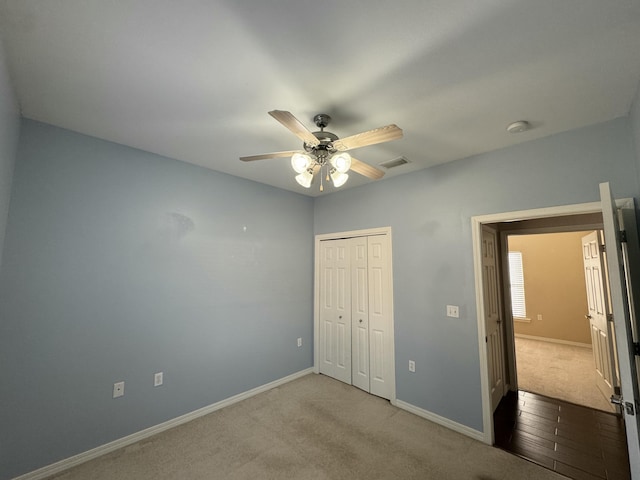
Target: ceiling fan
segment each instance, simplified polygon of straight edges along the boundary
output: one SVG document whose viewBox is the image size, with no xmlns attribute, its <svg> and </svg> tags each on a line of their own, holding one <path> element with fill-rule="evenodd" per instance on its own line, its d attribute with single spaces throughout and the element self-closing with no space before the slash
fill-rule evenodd
<svg viewBox="0 0 640 480">
<path fill-rule="evenodd" d="M 250 161 L 283 157 L 291 157 L 292 168 L 297 172 L 296 181 L 305 188 L 309 188 L 316 174 L 320 171 L 320 191 L 323 191 L 323 169 L 326 176 L 326 181 L 331 180 L 335 187 L 340 187 L 347 181 L 349 169 L 353 171 L 374 180 L 381 179 L 385 172 L 352 157 L 346 152 L 352 149 L 399 139 L 403 136 L 402 130 L 394 124 L 378 128 L 340 139 L 337 135 L 324 130 L 332 118 L 326 114 L 316 114 L 313 121 L 320 131 L 312 132 L 308 129 L 288 111 L 274 110 L 268 113 L 303 141 L 303 150 L 285 151 L 240 157 L 240 161 Z"/>
</svg>

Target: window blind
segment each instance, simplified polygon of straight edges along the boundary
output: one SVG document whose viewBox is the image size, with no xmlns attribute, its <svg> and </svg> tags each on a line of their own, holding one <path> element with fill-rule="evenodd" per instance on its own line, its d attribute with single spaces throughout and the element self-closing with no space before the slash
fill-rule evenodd
<svg viewBox="0 0 640 480">
<path fill-rule="evenodd" d="M 526 312 L 523 268 L 522 257 L 522 253 L 517 251 L 513 251 L 508 253 L 509 272 L 512 312 L 513 318 L 526 318 Z"/>
</svg>

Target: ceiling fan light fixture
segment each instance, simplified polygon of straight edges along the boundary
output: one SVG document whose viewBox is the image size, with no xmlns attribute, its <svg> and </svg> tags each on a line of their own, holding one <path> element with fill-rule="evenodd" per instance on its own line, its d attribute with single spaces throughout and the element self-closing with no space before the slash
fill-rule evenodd
<svg viewBox="0 0 640 480">
<path fill-rule="evenodd" d="M 336 170 L 333 170 L 330 175 L 333 183 L 336 188 L 340 187 L 345 184 L 349 177 L 349 175 L 345 173 L 342 173 Z"/>
<path fill-rule="evenodd" d="M 295 177 L 295 179 L 298 183 L 299 184 L 305 188 L 310 188 L 313 177 L 313 172 L 309 170 L 305 170 Z"/>
<path fill-rule="evenodd" d="M 294 153 L 291 158 L 291 163 L 292 167 L 297 173 L 301 174 L 307 170 L 311 166 L 312 160 L 310 156 L 306 154 L 300 153 Z"/>
<path fill-rule="evenodd" d="M 351 167 L 351 157 L 347 152 L 342 152 L 333 155 L 330 159 L 330 164 L 334 167 L 336 171 L 343 174 L 349 171 Z"/>
<path fill-rule="evenodd" d="M 314 117 L 314 122 L 320 131 L 312 132 L 307 127 L 288 111 L 272 110 L 269 114 L 303 142 L 303 150 L 282 151 L 270 153 L 240 157 L 240 161 L 249 162 L 256 160 L 286 157 L 290 159 L 292 167 L 297 174 L 295 178 L 297 183 L 305 188 L 310 188 L 315 176 L 319 173 L 319 188 L 321 193 L 324 189 L 323 181 L 332 182 L 336 188 L 346 184 L 349 177 L 347 173 L 351 170 L 372 180 L 378 180 L 384 176 L 384 172 L 379 169 L 350 156 L 346 151 L 402 138 L 403 132 L 397 125 L 391 124 L 346 137 L 341 139 L 333 133 L 324 130 L 328 125 L 331 119 L 329 115 L 319 114 Z"/>
</svg>

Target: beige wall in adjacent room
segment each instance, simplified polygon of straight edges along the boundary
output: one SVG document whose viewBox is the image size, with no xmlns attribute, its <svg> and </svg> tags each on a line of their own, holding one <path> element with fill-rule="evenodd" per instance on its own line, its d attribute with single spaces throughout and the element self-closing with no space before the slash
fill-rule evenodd
<svg viewBox="0 0 640 480">
<path fill-rule="evenodd" d="M 527 317 L 531 319 L 530 323 L 514 322 L 514 330 L 516 334 L 521 334 L 587 344 L 591 343 L 589 323 L 584 316 L 588 311 L 581 251 L 581 238 L 590 232 L 570 232 L 562 233 L 524 235 L 509 235 L 508 240 L 509 251 L 518 251 L 522 252 Z M 538 315 L 542 315 L 542 319 L 538 321 Z"/>
</svg>

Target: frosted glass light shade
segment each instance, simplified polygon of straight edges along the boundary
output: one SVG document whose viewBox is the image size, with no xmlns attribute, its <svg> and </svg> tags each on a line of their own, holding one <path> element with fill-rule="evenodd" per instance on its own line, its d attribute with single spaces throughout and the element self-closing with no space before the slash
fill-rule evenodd
<svg viewBox="0 0 640 480">
<path fill-rule="evenodd" d="M 305 171 L 301 173 L 295 177 L 296 181 L 302 186 L 306 188 L 310 188 L 312 179 L 313 179 L 313 175 L 310 171 L 306 170 Z"/>
<path fill-rule="evenodd" d="M 344 173 L 348 172 L 351 166 L 351 157 L 347 152 L 342 152 L 332 156 L 330 160 L 330 164 L 340 173 Z"/>
<path fill-rule="evenodd" d="M 297 173 L 301 174 L 306 171 L 309 167 L 311 163 L 311 156 L 301 153 L 295 153 L 291 158 L 291 163 L 292 167 Z"/>
<path fill-rule="evenodd" d="M 339 187 L 345 184 L 349 177 L 349 175 L 345 173 L 341 173 L 336 170 L 336 171 L 332 172 L 331 174 L 331 178 L 335 187 Z"/>
</svg>

